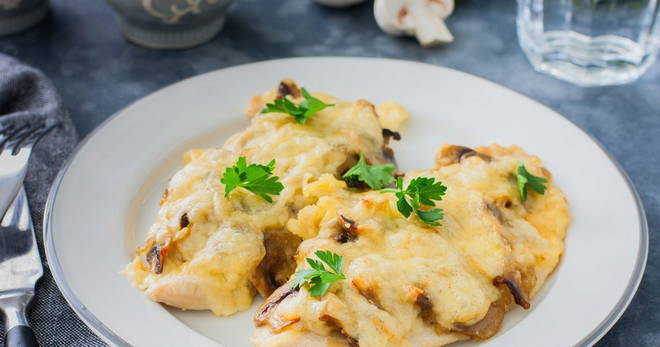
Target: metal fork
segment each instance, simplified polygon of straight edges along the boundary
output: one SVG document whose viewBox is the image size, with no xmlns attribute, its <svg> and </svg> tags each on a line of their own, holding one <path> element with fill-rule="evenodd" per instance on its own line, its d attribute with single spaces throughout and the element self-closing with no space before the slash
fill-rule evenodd
<svg viewBox="0 0 660 347">
<path fill-rule="evenodd" d="M 5 123 L 0 130 L 0 218 L 4 216 L 10 204 L 16 196 L 23 182 L 27 169 L 28 160 L 30 156 L 33 146 L 44 136 L 59 125 L 59 121 L 49 126 L 45 121 L 40 121 L 32 124 L 26 123 L 20 126 L 15 123 Z"/>
<path fill-rule="evenodd" d="M 4 313 L 6 330 L 5 343 L 6 347 L 35 347 L 39 346 L 27 320 L 26 312 L 35 293 L 36 282 L 42 276 L 43 272 L 26 195 L 22 188 L 2 221 L 0 227 L 0 312 Z"/>
</svg>

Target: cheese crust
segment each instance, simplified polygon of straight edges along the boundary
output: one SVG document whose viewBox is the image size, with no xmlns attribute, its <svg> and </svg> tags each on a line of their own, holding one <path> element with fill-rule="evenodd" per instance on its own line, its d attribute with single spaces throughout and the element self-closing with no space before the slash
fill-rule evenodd
<svg viewBox="0 0 660 347">
<path fill-rule="evenodd" d="M 159 212 L 148 234 L 145 244 L 123 272 L 134 286 L 144 291 L 150 299 L 184 309 L 209 310 L 218 315 L 225 316 L 249 308 L 256 290 L 265 297 L 286 281 L 295 267 L 293 256 L 301 239 L 287 231 L 286 224 L 303 208 L 316 202 L 318 198 L 302 195 L 302 187 L 309 181 L 324 174 L 339 176 L 356 162 L 362 152 L 371 164 L 393 161 L 391 150 L 387 147 L 380 118 L 375 111 L 375 106 L 363 100 L 345 102 L 324 94 L 314 94 L 318 99 L 336 106 L 322 110 L 303 124 L 296 123 L 290 115 L 278 113 L 260 114 L 265 104 L 283 96 L 297 103 L 301 100 L 301 93 L 294 81 L 284 80 L 276 89 L 254 97 L 246 113 L 252 119 L 248 129 L 231 137 L 221 148 L 192 150 L 184 155 L 185 166 L 172 177 L 163 195 Z M 224 186 L 220 180 L 226 168 L 234 165 L 241 155 L 250 163 L 265 164 L 276 158 L 275 174 L 286 188 L 270 203 L 244 189 L 235 189 L 228 197 L 224 197 Z M 395 125 L 405 119 L 398 108 L 386 104 L 386 108 L 395 110 L 388 122 Z"/>
<path fill-rule="evenodd" d="M 447 186 L 447 193 L 437 206 L 444 210 L 443 226 L 429 227 L 413 217 L 406 218 L 397 211 L 395 196 L 372 191 L 356 193 L 330 175 L 325 175 L 315 182 L 308 182 L 303 189 L 303 195 L 318 197 L 318 202 L 301 210 L 296 219 L 289 222 L 289 230 L 303 238 L 296 257 L 299 268 L 306 268 L 305 257 L 313 257 L 316 250 L 329 250 L 343 256 L 346 280 L 334 283 L 322 298 L 312 298 L 306 289 L 294 290 L 287 284 L 273 294 L 254 315 L 257 330 L 252 339 L 256 346 L 438 346 L 468 338 L 479 340 L 491 337 L 499 330 L 505 311 L 515 304 L 528 308 L 533 297 L 556 266 L 564 249 L 563 241 L 570 218 L 565 196 L 552 184 L 550 175 L 537 157 L 525 154 L 520 148 L 493 146 L 473 149 L 446 145 L 439 152 L 435 169 L 407 173 L 405 182 L 419 176 L 436 177 Z M 514 174 L 518 161 L 524 162 L 530 173 L 548 178 L 549 182 L 544 196 L 530 192 L 527 201 L 521 201 Z M 355 223 L 347 229 L 342 221 L 347 219 Z M 338 237 L 343 233 L 352 233 L 352 237 Z"/>
<path fill-rule="evenodd" d="M 160 203 L 160 209 L 143 245 L 123 271 L 130 282 L 152 300 L 183 309 L 208 310 L 223 317 L 249 308 L 256 293 L 268 298 L 254 315 L 256 330 L 250 341 L 257 346 L 439 346 L 465 339 L 484 340 L 498 333 L 506 311 L 517 304 L 526 309 L 560 260 L 570 219 L 567 201 L 538 157 L 526 153 L 520 148 L 494 145 L 472 149 L 455 145 L 441 146 L 433 169 L 409 172 L 403 177 L 406 184 L 415 177 L 434 177 L 447 187 L 446 195 L 436 205 L 445 212 L 440 226 L 425 225 L 413 214 L 406 219 L 397 209 L 395 194 L 348 186 L 340 177 L 364 155 L 369 165 L 395 162 L 388 141 L 401 138 L 398 132 L 409 115 L 400 104 L 388 102 L 375 106 L 366 101 L 346 102 L 325 94 L 313 94 L 324 102 L 332 105 L 300 124 L 287 114 L 260 112 L 276 98 L 287 98 L 296 103 L 302 101 L 301 91 L 293 81 L 283 80 L 277 88 L 254 97 L 246 111 L 251 123 L 245 131 L 233 135 L 221 148 L 189 150 L 184 156 L 184 167 L 172 177 Z M 234 165 L 240 156 L 249 163 L 264 164 L 276 159 L 274 174 L 285 187 L 270 203 L 241 187 L 225 196 L 225 186 L 220 181 L 225 169 Z M 331 284 L 329 292 L 319 298 L 311 297 L 306 288 L 291 288 L 290 281 L 295 270 L 308 268 L 306 260 L 318 250 L 328 250 L 344 257 L 343 269 L 346 279 Z M 530 190 L 526 201 L 520 198 L 515 173 L 520 161 L 531 174 L 547 178 L 547 189 L 542 195 Z"/>
</svg>

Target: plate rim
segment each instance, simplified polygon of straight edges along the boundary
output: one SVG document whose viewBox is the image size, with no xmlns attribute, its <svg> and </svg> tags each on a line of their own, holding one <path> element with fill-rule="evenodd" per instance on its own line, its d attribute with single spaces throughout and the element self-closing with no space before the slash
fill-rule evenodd
<svg viewBox="0 0 660 347">
<path fill-rule="evenodd" d="M 639 194 L 628 174 L 616 159 L 595 137 L 588 133 L 570 119 L 545 104 L 517 91 L 493 81 L 487 78 L 452 68 L 418 61 L 377 57 L 319 56 L 315 57 L 297 57 L 273 59 L 228 66 L 192 76 L 157 89 L 150 93 L 133 101 L 114 113 L 103 121 L 79 142 L 59 170 L 50 188 L 43 215 L 43 231 L 44 248 L 51 273 L 55 282 L 66 301 L 83 323 L 87 326 L 98 336 L 106 342 L 118 346 L 132 346 L 100 321 L 77 297 L 65 277 L 55 249 L 52 226 L 53 209 L 61 183 L 71 164 L 83 147 L 101 130 L 132 106 L 154 96 L 162 90 L 172 88 L 184 82 L 206 75 L 229 69 L 241 68 L 246 66 L 286 61 L 334 60 L 338 61 L 361 60 L 366 60 L 423 65 L 427 67 L 448 70 L 475 78 L 497 87 L 505 89 L 538 105 L 551 111 L 554 115 L 566 121 L 597 145 L 615 167 L 624 180 L 628 189 L 633 196 L 637 210 L 640 226 L 640 234 L 639 249 L 633 273 L 624 292 L 614 307 L 604 319 L 590 332 L 581 340 L 577 342 L 575 346 L 592 346 L 606 334 L 625 312 L 636 293 L 644 274 L 648 256 L 649 240 L 648 223 L 643 203 Z"/>
</svg>

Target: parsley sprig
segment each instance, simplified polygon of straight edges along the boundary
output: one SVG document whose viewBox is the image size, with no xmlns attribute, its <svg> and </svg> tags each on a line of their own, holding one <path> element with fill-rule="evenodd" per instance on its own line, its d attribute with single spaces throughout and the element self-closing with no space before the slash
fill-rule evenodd
<svg viewBox="0 0 660 347">
<path fill-rule="evenodd" d="M 354 186 L 360 181 L 366 183 L 371 188 L 375 190 L 381 189 L 395 181 L 395 179 L 392 173 L 396 168 L 391 164 L 377 165 L 368 165 L 365 160 L 363 153 L 360 153 L 360 158 L 356 165 L 349 169 L 342 177 L 350 186 Z"/>
<path fill-rule="evenodd" d="M 407 188 L 403 189 L 403 180 L 399 177 L 396 182 L 396 189 L 390 188 L 382 189 L 381 192 L 390 192 L 394 193 L 398 199 L 397 204 L 398 209 L 405 217 L 409 217 L 412 212 L 424 223 L 431 226 L 437 226 L 442 225 L 437 221 L 443 219 L 443 210 L 438 208 L 426 210 L 421 210 L 421 206 L 435 206 L 434 200 L 440 201 L 445 194 L 447 187 L 440 182 L 431 177 L 416 177 L 410 181 Z"/>
<path fill-rule="evenodd" d="M 296 122 L 301 124 L 306 122 L 311 117 L 325 108 L 335 106 L 334 104 L 327 104 L 309 94 L 305 88 L 302 88 L 302 95 L 304 100 L 297 105 L 285 97 L 276 99 L 271 103 L 266 104 L 266 107 L 259 113 L 283 113 L 291 115 L 295 120 Z"/>
<path fill-rule="evenodd" d="M 544 184 L 549 180 L 543 177 L 536 176 L 528 172 L 522 161 L 519 161 L 517 166 L 516 173 L 517 184 L 522 200 L 526 202 L 527 196 L 527 187 L 528 187 L 540 194 L 544 194 L 546 187 Z"/>
<path fill-rule="evenodd" d="M 251 164 L 248 167 L 245 157 L 240 157 L 234 166 L 226 168 L 221 181 L 225 186 L 225 198 L 232 191 L 238 187 L 241 187 L 261 197 L 265 200 L 272 203 L 272 198 L 268 195 L 278 195 L 284 188 L 283 184 L 277 180 L 280 178 L 272 175 L 275 165 L 275 159 L 271 160 L 267 165 Z"/>
<path fill-rule="evenodd" d="M 312 297 L 321 297 L 327 292 L 331 284 L 339 280 L 346 279 L 342 271 L 343 261 L 343 257 L 330 251 L 318 250 L 314 253 L 321 261 L 310 258 L 306 258 L 307 263 L 312 267 L 308 269 L 298 270 L 295 274 L 291 284 L 292 288 L 296 289 L 306 284 L 310 285 L 308 289 Z M 328 271 L 323 264 L 325 262 L 332 271 Z"/>
</svg>

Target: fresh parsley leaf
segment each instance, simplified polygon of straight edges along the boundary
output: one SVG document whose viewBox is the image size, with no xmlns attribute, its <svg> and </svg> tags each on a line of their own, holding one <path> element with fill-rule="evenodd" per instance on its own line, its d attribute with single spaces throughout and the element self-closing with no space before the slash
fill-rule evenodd
<svg viewBox="0 0 660 347">
<path fill-rule="evenodd" d="M 299 270 L 294 274 L 294 278 L 291 283 L 292 288 L 296 289 L 306 284 L 310 285 L 308 289 L 312 297 L 319 297 L 325 295 L 331 284 L 339 280 L 346 279 L 342 271 L 343 261 L 343 256 L 327 251 L 318 250 L 314 253 L 319 260 L 310 258 L 306 258 L 307 263 L 312 267 L 308 269 Z M 328 271 L 323 264 L 324 263 L 333 271 Z"/>
<path fill-rule="evenodd" d="M 396 189 L 390 188 L 381 190 L 381 192 L 390 192 L 395 193 L 397 199 L 397 208 L 405 217 L 409 217 L 413 211 L 417 217 L 427 225 L 436 226 L 442 225 L 437 221 L 443 219 L 443 210 L 438 208 L 425 210 L 420 209 L 423 206 L 435 206 L 434 200 L 440 201 L 445 194 L 447 189 L 440 181 L 435 182 L 435 178 L 429 177 L 418 177 L 411 180 L 407 188 L 403 189 L 403 180 L 399 177 L 396 182 Z"/>
<path fill-rule="evenodd" d="M 544 194 L 546 187 L 544 184 L 548 181 L 546 178 L 533 175 L 528 172 L 522 161 L 519 161 L 517 166 L 516 175 L 517 183 L 520 194 L 523 201 L 526 201 L 527 197 L 527 187 L 528 187 L 540 194 Z"/>
<path fill-rule="evenodd" d="M 271 103 L 266 104 L 266 107 L 259 113 L 283 113 L 291 115 L 297 123 L 304 123 L 315 114 L 328 107 L 336 106 L 333 104 L 326 104 L 320 100 L 310 95 L 305 88 L 302 88 L 302 95 L 304 99 L 298 106 L 285 97 L 276 99 Z"/>
<path fill-rule="evenodd" d="M 360 158 L 356 165 L 349 169 L 342 177 L 350 185 L 355 185 L 360 181 L 364 182 L 371 188 L 375 190 L 381 189 L 395 181 L 395 179 L 392 173 L 394 171 L 395 167 L 389 164 L 379 165 L 368 165 L 365 160 L 363 153 L 360 153 Z"/>
<path fill-rule="evenodd" d="M 221 181 L 225 186 L 225 198 L 232 191 L 238 187 L 241 187 L 261 197 L 265 200 L 272 203 L 272 198 L 268 195 L 278 195 L 284 188 L 283 184 L 277 180 L 280 178 L 272 175 L 275 165 L 274 159 L 266 165 L 254 164 L 247 165 L 245 157 L 240 157 L 234 166 L 226 168 Z"/>
</svg>

